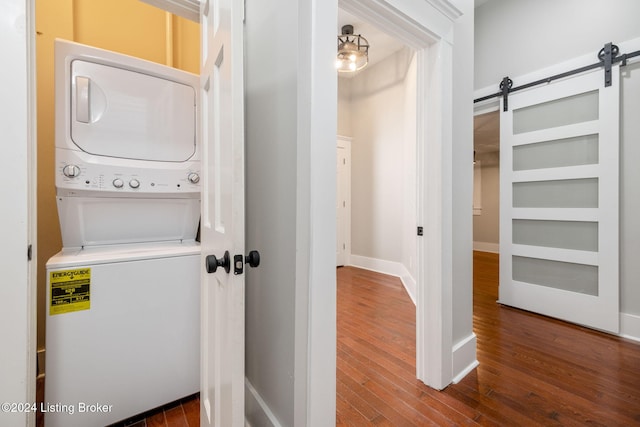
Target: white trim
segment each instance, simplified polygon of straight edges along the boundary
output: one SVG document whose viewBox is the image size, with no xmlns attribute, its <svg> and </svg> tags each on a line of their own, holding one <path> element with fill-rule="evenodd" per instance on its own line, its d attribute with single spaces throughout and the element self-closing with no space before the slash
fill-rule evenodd
<svg viewBox="0 0 640 427">
<path fill-rule="evenodd" d="M 640 315 L 637 315 L 625 313 L 620 313 L 620 331 L 619 336 L 625 338 L 636 341 L 640 342 Z"/>
<path fill-rule="evenodd" d="M 547 141 L 552 140 L 562 139 L 593 134 L 598 133 L 600 129 L 600 124 L 597 120 L 580 123 L 539 130 L 518 134 L 512 136 L 512 146 L 518 146 Z M 510 107 L 517 107 L 510 104 Z"/>
<path fill-rule="evenodd" d="M 295 351 L 293 371 L 294 402 L 289 402 L 293 411 L 293 425 L 313 427 L 326 425 L 327 415 L 336 413 L 336 296 L 335 253 L 336 148 L 335 141 L 337 133 L 337 79 L 333 62 L 325 59 L 335 57 L 335 35 L 338 4 L 313 1 L 298 2 L 298 22 L 304 24 L 292 32 L 298 35 L 300 44 L 309 47 L 298 56 L 296 82 L 291 83 L 297 87 L 297 117 L 296 121 L 297 149 L 296 218 L 295 305 Z"/>
<path fill-rule="evenodd" d="M 499 111 L 499 102 L 497 98 L 493 98 L 492 100 L 488 100 L 481 103 L 474 104 L 474 116 L 485 114 L 493 112 Z M 473 93 L 477 95 L 477 92 Z"/>
<path fill-rule="evenodd" d="M 406 267 L 400 262 L 391 261 L 351 254 L 348 258 L 350 259 L 349 265 L 355 267 L 372 271 L 400 278 L 403 285 L 414 305 L 416 304 L 416 282 Z"/>
<path fill-rule="evenodd" d="M 511 255 L 532 258 L 578 264 L 596 266 L 600 264 L 599 260 L 602 255 L 597 252 L 568 249 L 524 245 L 512 243 L 511 246 Z"/>
<path fill-rule="evenodd" d="M 27 397 L 29 402 L 35 402 L 37 390 L 37 360 L 38 356 L 37 345 L 37 321 L 38 317 L 37 296 L 38 247 L 37 242 L 37 152 L 37 86 L 35 21 L 36 9 L 35 0 L 28 0 L 26 4 L 27 54 L 27 76 L 28 86 L 27 111 L 28 129 L 27 152 L 28 182 L 27 186 L 28 208 L 28 243 L 32 245 L 32 257 L 28 269 L 27 313 L 28 329 L 28 347 L 27 354 L 28 360 L 27 373 Z M 36 421 L 36 413 L 28 413 L 27 418 L 28 425 L 34 425 Z"/>
<path fill-rule="evenodd" d="M 169 12 L 193 21 L 199 23 L 199 19 L 200 1 L 196 0 L 138 0 L 140 1 Z"/>
<path fill-rule="evenodd" d="M 254 426 L 267 427 L 280 427 L 281 424 L 260 395 L 247 378 L 245 378 L 245 426 L 248 427 Z"/>
<path fill-rule="evenodd" d="M 453 375 L 452 383 L 456 384 L 464 378 L 469 373 L 479 365 L 479 363 L 476 358 L 476 350 L 477 338 L 474 332 L 472 333 L 464 339 L 453 346 Z"/>
<path fill-rule="evenodd" d="M 600 214 L 597 208 L 512 208 L 512 219 L 554 220 L 569 221 L 584 221 L 588 222 L 599 221 Z"/>
<path fill-rule="evenodd" d="M 418 72 L 418 104 L 417 109 L 419 117 L 426 117 L 426 122 L 420 122 L 418 129 L 418 159 L 420 178 L 417 183 L 424 183 L 423 188 L 418 190 L 418 221 L 424 224 L 424 238 L 418 240 L 418 259 L 424 261 L 418 265 L 416 361 L 417 377 L 433 388 L 442 389 L 448 385 L 452 378 L 452 353 L 453 315 L 452 311 L 453 239 L 452 220 L 453 216 L 452 153 L 452 46 L 441 40 L 428 50 L 419 51 L 417 57 L 419 69 L 432 71 L 430 77 Z"/>
<path fill-rule="evenodd" d="M 430 4 L 452 21 L 462 16 L 462 12 L 452 3 L 448 1 L 444 0 L 426 0 Z"/>
<path fill-rule="evenodd" d="M 11 156 L 0 161 L 0 169 L 5 182 L 12 182 L 0 190 L 1 199 L 11 201 L 3 210 L 1 232 L 3 239 L 3 246 L 0 251 L 3 261 L 4 280 L 0 290 L 0 298 L 9 304 L 0 312 L 0 321 L 5 327 L 3 335 L 3 354 L 0 369 L 0 392 L 4 402 L 35 402 L 36 393 L 37 321 L 36 201 L 36 141 L 37 137 L 35 55 L 35 0 L 7 0 L 3 6 L 3 18 L 0 22 L 1 51 L 3 56 L 11 59 L 0 71 L 1 80 L 10 82 L 0 103 L 2 137 L 12 142 Z M 31 412 L 12 413 L 0 411 L 0 425 L 35 425 L 35 414 Z M 27 261 L 27 249 L 29 244 L 33 244 L 32 261 Z"/>
<path fill-rule="evenodd" d="M 473 244 L 473 251 L 477 251 L 493 253 L 499 254 L 499 244 L 497 243 L 474 241 Z"/>
<path fill-rule="evenodd" d="M 399 277 L 402 283 L 410 298 L 414 305 L 417 305 L 416 296 L 417 288 L 416 290 L 417 285 L 415 279 L 410 275 L 407 270 L 407 274 Z"/>
<path fill-rule="evenodd" d="M 442 39 L 452 43 L 453 33 L 452 28 L 453 20 L 459 18 L 462 14 L 453 3 L 447 0 L 429 0 L 418 2 L 414 0 L 339 0 L 339 7 L 344 10 L 361 18 L 382 29 L 394 29 L 394 37 L 410 47 L 416 49 L 421 49 L 425 47 L 425 40 L 429 44 Z"/>
</svg>

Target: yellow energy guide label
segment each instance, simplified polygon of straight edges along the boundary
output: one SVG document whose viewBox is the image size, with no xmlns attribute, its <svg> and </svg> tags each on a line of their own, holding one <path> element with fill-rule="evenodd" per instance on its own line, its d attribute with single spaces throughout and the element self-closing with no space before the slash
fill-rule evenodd
<svg viewBox="0 0 640 427">
<path fill-rule="evenodd" d="M 82 268 L 80 269 L 51 271 L 49 276 L 50 282 L 50 315 L 53 315 L 90 309 L 90 298 L 91 268 Z"/>
</svg>

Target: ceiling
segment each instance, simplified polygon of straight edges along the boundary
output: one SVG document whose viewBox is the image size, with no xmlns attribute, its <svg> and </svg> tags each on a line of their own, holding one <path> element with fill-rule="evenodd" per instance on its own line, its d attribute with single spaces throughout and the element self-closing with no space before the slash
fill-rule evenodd
<svg viewBox="0 0 640 427">
<path fill-rule="evenodd" d="M 355 34 L 359 34 L 366 38 L 370 45 L 369 52 L 369 67 L 404 47 L 400 41 L 382 31 L 376 27 L 360 18 L 346 12 L 338 8 L 338 24 L 336 33 L 336 37 L 340 34 L 342 26 L 348 24 L 353 25 Z M 351 76 L 358 73 L 340 73 Z"/>
<path fill-rule="evenodd" d="M 342 26 L 347 24 L 354 25 L 354 34 L 360 34 L 367 39 L 370 45 L 369 54 L 369 67 L 390 55 L 403 48 L 405 45 L 390 35 L 364 20 L 341 9 L 338 9 L 338 23 L 336 31 L 336 36 L 340 34 Z M 474 121 L 474 148 L 478 154 L 483 153 L 499 151 L 499 112 L 494 112 L 481 115 L 475 116 Z M 490 0 L 475 0 L 475 7 L 478 7 Z M 351 77 L 358 73 L 342 73 L 340 77 Z"/>
<path fill-rule="evenodd" d="M 349 24 L 354 26 L 354 33 L 359 34 L 366 38 L 370 44 L 369 55 L 369 65 L 372 65 L 404 47 L 405 45 L 391 35 L 384 32 L 361 18 L 351 14 L 339 8 L 338 11 L 338 25 L 336 31 L 336 36 L 340 34 L 342 26 Z M 475 7 L 478 7 L 491 0 L 474 0 Z M 342 73 L 352 75 L 357 73 Z"/>
</svg>

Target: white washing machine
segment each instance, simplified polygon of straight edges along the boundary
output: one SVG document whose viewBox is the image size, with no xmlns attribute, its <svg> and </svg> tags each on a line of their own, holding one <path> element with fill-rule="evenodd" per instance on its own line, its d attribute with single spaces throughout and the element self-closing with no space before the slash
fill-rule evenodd
<svg viewBox="0 0 640 427">
<path fill-rule="evenodd" d="M 198 76 L 138 59 L 69 42 L 57 40 L 56 45 L 56 189 L 63 244 L 63 250 L 47 262 L 46 376 L 43 410 L 47 427 L 102 426 L 122 420 L 199 391 L 200 323 L 200 249 L 196 237 L 200 215 L 200 167 L 198 133 Z"/>
<path fill-rule="evenodd" d="M 199 304 L 200 298 L 199 279 L 200 249 L 195 243 L 167 244 L 91 249 L 56 255 L 47 262 L 47 298 L 48 303 L 46 344 L 45 410 L 46 427 L 65 426 L 104 426 L 130 417 L 199 391 Z"/>
</svg>

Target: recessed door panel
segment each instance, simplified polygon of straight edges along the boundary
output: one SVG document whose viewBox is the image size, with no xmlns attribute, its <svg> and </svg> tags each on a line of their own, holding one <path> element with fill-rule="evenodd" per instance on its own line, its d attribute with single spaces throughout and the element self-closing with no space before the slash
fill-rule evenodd
<svg viewBox="0 0 640 427">
<path fill-rule="evenodd" d="M 514 219 L 512 227 L 513 237 L 513 243 L 523 245 L 547 247 L 587 251 L 598 251 L 598 222 L 577 221 L 541 220 Z"/>
</svg>

